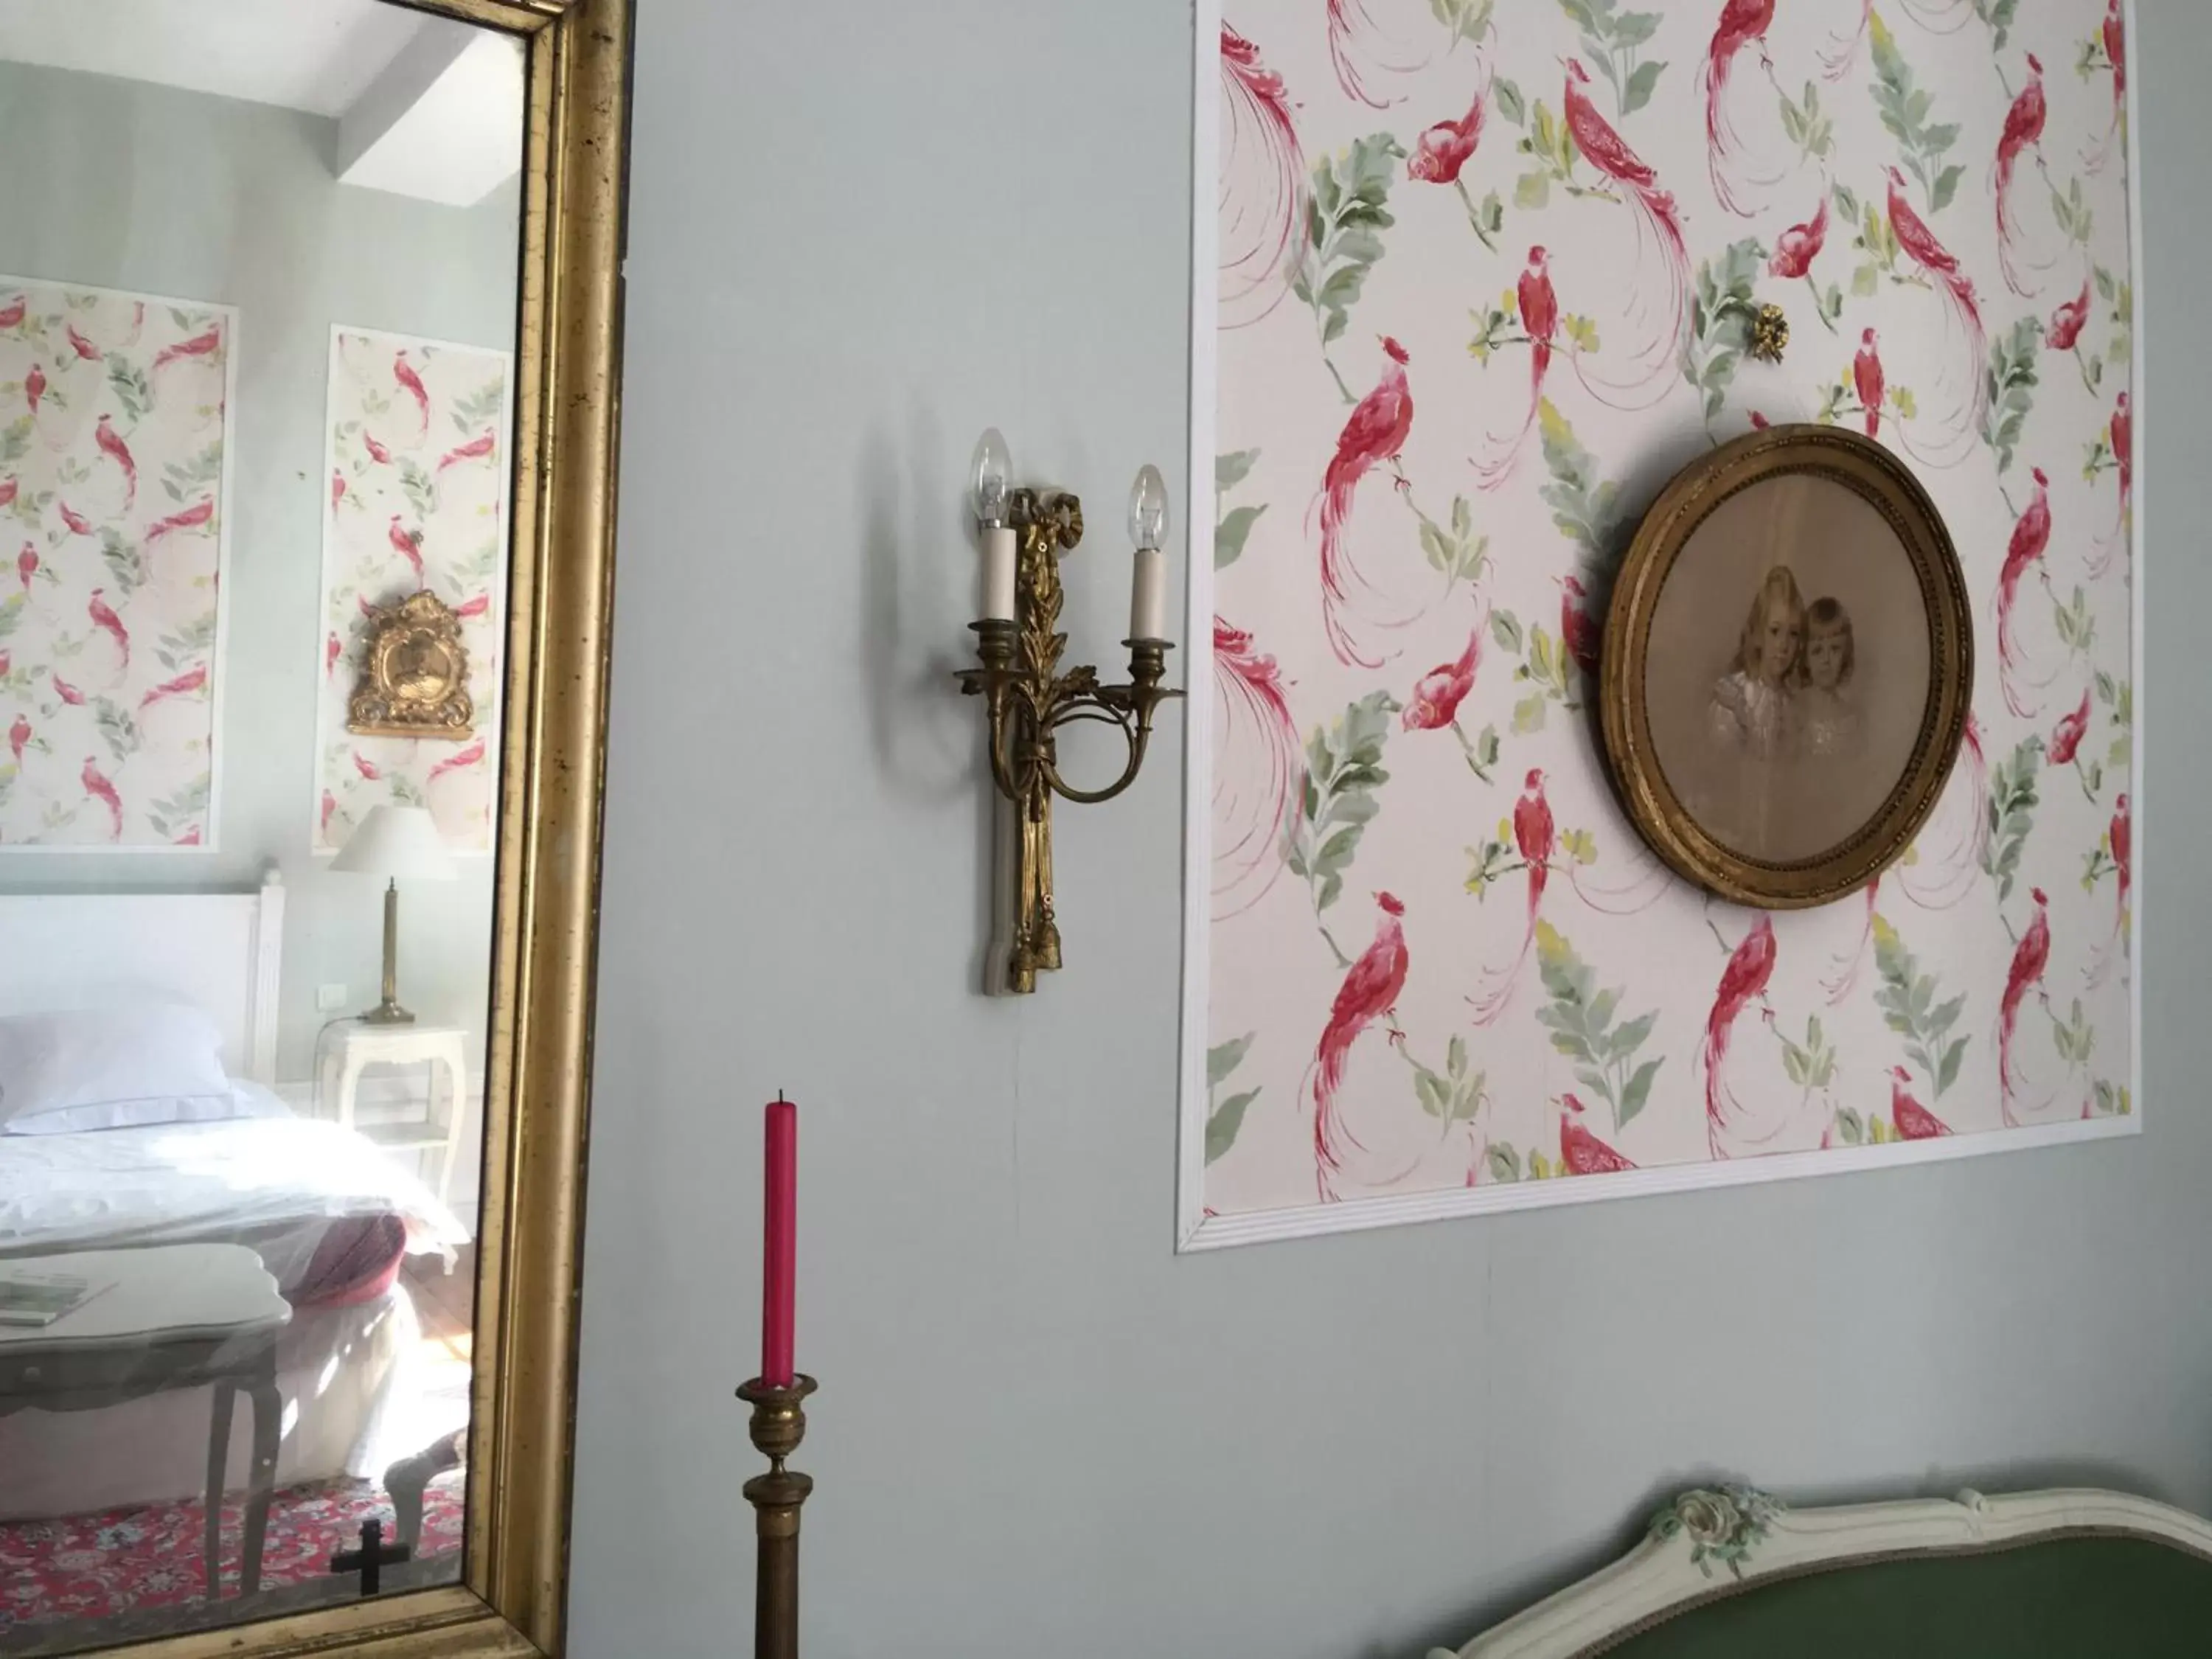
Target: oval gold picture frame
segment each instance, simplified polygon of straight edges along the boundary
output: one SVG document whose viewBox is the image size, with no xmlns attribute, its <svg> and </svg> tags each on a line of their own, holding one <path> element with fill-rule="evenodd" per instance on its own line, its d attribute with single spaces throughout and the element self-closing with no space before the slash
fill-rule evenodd
<svg viewBox="0 0 2212 1659">
<path fill-rule="evenodd" d="M 1877 442 L 1838 427 L 1802 424 L 1755 431 L 1692 463 L 1668 484 L 1646 514 L 1624 562 L 1608 608 L 1601 671 L 1601 732 L 1617 790 L 1631 819 L 1656 854 L 1680 875 L 1729 902 L 1765 909 L 1803 908 L 1829 903 L 1864 886 L 1905 854 L 1950 777 L 1967 723 L 1974 673 L 1971 605 L 1956 549 L 1931 499 L 1904 464 Z M 1929 690 L 1902 775 L 1872 816 L 1842 834 L 1816 857 L 1768 862 L 1725 845 L 1686 807 L 1660 764 L 1644 687 L 1654 655 L 1681 643 L 1653 638 L 1654 614 L 1682 555 L 1702 525 L 1723 503 L 1748 489 L 1796 474 L 1842 484 L 1871 505 L 1897 536 L 1917 581 L 1929 635 Z"/>
</svg>

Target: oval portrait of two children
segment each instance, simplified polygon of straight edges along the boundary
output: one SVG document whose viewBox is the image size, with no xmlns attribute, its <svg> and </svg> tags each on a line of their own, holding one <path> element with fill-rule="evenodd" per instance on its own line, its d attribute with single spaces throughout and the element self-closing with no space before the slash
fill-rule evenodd
<svg viewBox="0 0 2212 1659">
<path fill-rule="evenodd" d="M 1832 426 L 1802 425 L 1758 430 L 1692 465 L 1663 491 L 1644 520 L 1616 580 L 1605 631 L 1601 694 L 1603 738 L 1625 806 L 1647 842 L 1675 870 L 1729 901 L 1771 909 L 1829 902 L 1862 887 L 1906 852 L 1948 780 L 1967 721 L 1973 671 L 1971 611 L 1960 560 L 1933 502 L 1902 462 L 1878 443 Z"/>
</svg>

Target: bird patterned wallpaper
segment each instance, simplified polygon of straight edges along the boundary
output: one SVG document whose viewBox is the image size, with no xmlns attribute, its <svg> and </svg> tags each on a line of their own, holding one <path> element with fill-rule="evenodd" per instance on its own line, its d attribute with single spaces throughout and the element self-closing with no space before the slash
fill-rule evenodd
<svg viewBox="0 0 2212 1659">
<path fill-rule="evenodd" d="M 234 316 L 225 307 L 0 276 L 0 528 L 12 567 L 0 589 L 0 721 L 9 748 L 0 764 L 0 848 L 212 848 L 215 840 L 216 709 Z"/>
<path fill-rule="evenodd" d="M 1824 1153 L 1838 1167 L 2130 1127 L 2131 331 L 2124 20 L 2119 0 L 1231 0 L 1218 29 L 1218 385 L 1212 405 L 1212 653 L 1208 809 L 1204 1093 L 1188 1119 L 1205 1158 L 1183 1211 L 1200 1234 L 1265 1212 L 1269 1235 L 1736 1177 L 1742 1160 Z M 1905 459 L 1946 516 L 1976 598 L 1978 678 L 1966 745 L 1932 819 L 1906 858 L 1861 897 L 1772 918 L 1709 900 L 1656 864 L 1613 803 L 1591 717 L 1603 606 L 1639 512 L 1676 468 L 1756 425 L 1848 422 Z M 1791 340 L 1778 368 L 1750 360 L 1750 320 L 1770 302 L 1786 312 Z"/>
<path fill-rule="evenodd" d="M 387 802 L 428 808 L 449 852 L 491 852 L 497 783 L 499 689 L 501 678 L 511 361 L 507 353 L 340 326 L 331 340 L 323 611 L 318 654 L 319 744 L 313 845 L 318 853 L 338 851 L 374 805 Z M 362 673 L 367 613 L 427 587 L 459 617 L 476 715 L 472 736 L 463 741 L 356 736 L 347 730 L 348 702 Z"/>
</svg>

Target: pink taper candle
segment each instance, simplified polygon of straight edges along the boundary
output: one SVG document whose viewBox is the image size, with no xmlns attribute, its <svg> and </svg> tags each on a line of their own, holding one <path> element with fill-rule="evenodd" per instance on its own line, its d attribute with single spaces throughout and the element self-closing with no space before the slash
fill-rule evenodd
<svg viewBox="0 0 2212 1659">
<path fill-rule="evenodd" d="M 765 1108 L 764 1257 L 761 1377 L 770 1387 L 789 1386 L 793 1380 L 797 1106 L 780 1097 Z"/>
</svg>

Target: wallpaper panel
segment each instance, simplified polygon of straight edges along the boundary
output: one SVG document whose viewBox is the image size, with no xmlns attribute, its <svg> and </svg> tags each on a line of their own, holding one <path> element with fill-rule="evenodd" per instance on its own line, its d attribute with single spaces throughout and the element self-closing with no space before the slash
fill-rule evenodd
<svg viewBox="0 0 2212 1659">
<path fill-rule="evenodd" d="M 226 307 L 52 283 L 0 277 L 0 522 L 9 564 L 0 593 L 0 724 L 9 748 L 0 762 L 0 848 L 211 848 L 215 838 L 216 714 L 234 314 Z"/>
<path fill-rule="evenodd" d="M 372 807 L 385 801 L 428 807 L 450 852 L 488 854 L 491 850 L 498 754 L 498 693 L 501 678 L 511 360 L 507 353 L 342 326 L 332 332 L 319 708 L 315 852 L 337 853 Z M 348 701 L 361 676 L 366 612 L 428 588 L 459 615 L 469 657 L 468 688 L 477 712 L 471 737 L 464 742 L 356 736 L 347 730 Z"/>
<path fill-rule="evenodd" d="M 2124 33 L 2119 0 L 1913 0 L 1877 6 L 1570 0 L 1243 0 L 1220 29 L 1212 696 L 1209 824 L 1203 1174 L 1186 1221 L 1385 1200 L 1554 1181 L 1648 1190 L 1644 1176 L 1788 1153 L 1915 1154 L 1913 1142 L 2041 1132 L 2130 1115 L 2131 337 Z M 1605 599 L 1641 508 L 1682 463 L 1760 424 L 1846 422 L 1905 457 L 1946 516 L 1977 601 L 1978 681 L 1966 745 L 1934 817 L 1906 859 L 1862 898 L 1771 919 L 1706 899 L 1656 864 L 1615 807 L 1591 708 Z M 1781 366 L 1749 358 L 1751 319 L 1771 302 L 1791 329 Z"/>
</svg>

